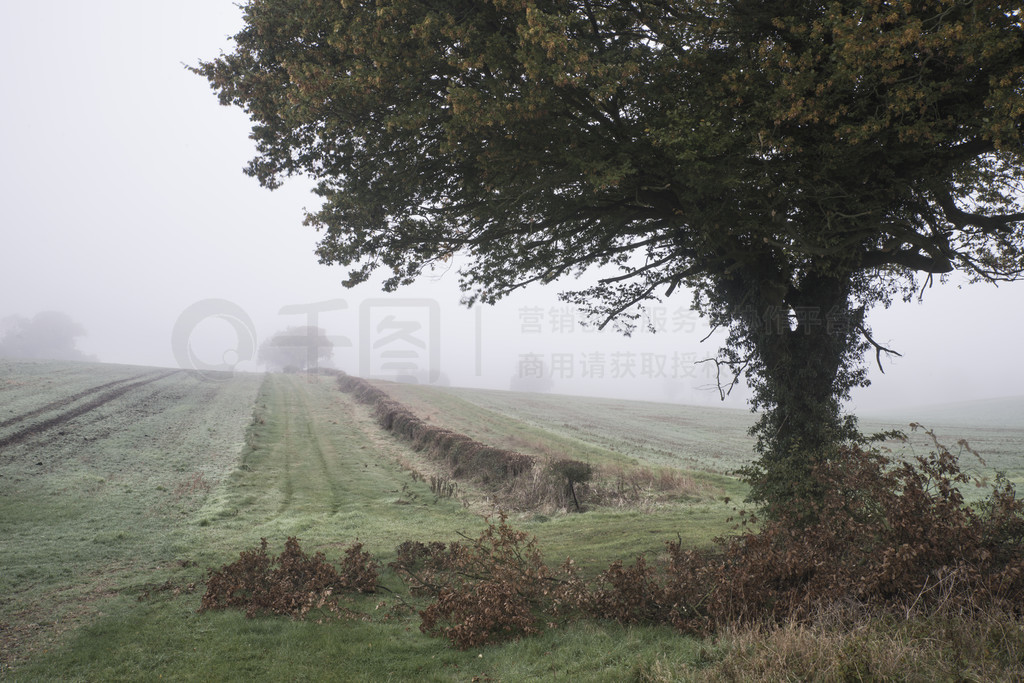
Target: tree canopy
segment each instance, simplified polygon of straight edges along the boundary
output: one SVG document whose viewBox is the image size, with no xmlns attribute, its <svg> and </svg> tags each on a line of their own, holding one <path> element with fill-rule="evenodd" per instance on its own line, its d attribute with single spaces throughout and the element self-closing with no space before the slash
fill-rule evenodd
<svg viewBox="0 0 1024 683">
<path fill-rule="evenodd" d="M 42 311 L 29 318 L 21 316 L 11 316 L 0 321 L 0 357 L 31 359 L 70 360 L 97 360 L 93 357 L 87 355 L 77 348 L 77 338 L 87 335 L 85 329 L 65 313 L 56 311 Z"/>
<path fill-rule="evenodd" d="M 864 313 L 956 269 L 986 281 L 1016 280 L 1024 273 L 1024 232 L 1022 126 L 1024 119 L 1024 10 L 1019 0 L 861 0 L 758 2 L 751 0 L 249 0 L 234 51 L 194 68 L 208 79 L 223 103 L 240 106 L 251 116 L 258 153 L 246 170 L 270 189 L 294 174 L 311 176 L 324 203 L 305 220 L 323 234 L 317 252 L 322 263 L 349 265 L 349 286 L 366 280 L 378 268 L 388 272 L 386 290 L 410 283 L 425 270 L 456 259 L 467 302 L 492 302 L 519 288 L 601 267 L 618 269 L 594 286 L 562 294 L 602 324 L 634 325 L 644 305 L 685 287 L 694 293 L 695 309 L 731 333 L 716 362 L 748 377 L 764 415 L 757 429 L 762 460 L 753 475 L 756 499 L 787 494 L 793 474 L 817 456 L 796 455 L 854 435 L 853 424 L 841 417 L 841 400 L 864 379 L 863 354 L 874 345 Z"/>
<path fill-rule="evenodd" d="M 321 328 L 310 326 L 290 327 L 276 333 L 261 344 L 258 351 L 258 360 L 270 370 L 293 372 L 316 369 L 321 361 L 330 361 L 333 356 L 333 344 Z"/>
</svg>

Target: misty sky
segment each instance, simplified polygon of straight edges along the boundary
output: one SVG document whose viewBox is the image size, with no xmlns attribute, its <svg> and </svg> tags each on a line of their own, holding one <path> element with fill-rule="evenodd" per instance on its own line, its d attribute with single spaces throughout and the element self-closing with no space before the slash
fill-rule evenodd
<svg viewBox="0 0 1024 683">
<path fill-rule="evenodd" d="M 455 385 L 508 388 L 513 374 L 544 372 L 561 392 L 718 404 L 706 366 L 694 362 L 714 354 L 714 338 L 700 345 L 708 329 L 690 313 L 687 294 L 678 294 L 654 311 L 660 334 L 637 333 L 633 338 L 584 331 L 556 297 L 559 287 L 535 288 L 496 307 L 470 311 L 459 306 L 454 272 L 438 273 L 412 288 L 385 298 L 374 285 L 342 289 L 343 270 L 316 264 L 316 233 L 302 225 L 302 209 L 317 202 L 300 179 L 270 193 L 241 172 L 253 152 L 243 112 L 219 106 L 206 82 L 183 67 L 230 50 L 230 38 L 242 25 L 234 0 L 96 0 L 89 2 L 56 0 L 46 3 L 6 3 L 0 15 L 0 85 L 2 92 L 3 199 L 0 203 L 0 319 L 52 310 L 65 311 L 87 331 L 79 349 L 106 362 L 179 366 L 182 329 L 194 353 L 187 362 L 255 369 L 255 363 L 238 361 L 238 354 L 284 328 L 307 324 L 312 304 L 319 304 L 318 324 L 334 337 L 336 365 L 351 372 L 404 366 L 426 376 L 439 372 Z M 1006 285 L 938 286 L 926 292 L 924 305 L 898 304 L 869 318 L 877 339 L 905 355 L 886 364 L 886 375 L 873 371 L 874 386 L 854 396 L 858 410 L 1023 395 L 1024 373 L 1020 360 L 1024 283 Z M 723 405 L 744 407 L 742 391 Z"/>
</svg>

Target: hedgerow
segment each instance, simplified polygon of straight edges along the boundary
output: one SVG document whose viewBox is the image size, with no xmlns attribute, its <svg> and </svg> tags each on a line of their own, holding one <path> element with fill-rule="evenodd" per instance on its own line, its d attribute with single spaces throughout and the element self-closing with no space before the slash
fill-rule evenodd
<svg viewBox="0 0 1024 683">
<path fill-rule="evenodd" d="M 338 386 L 361 402 L 373 406 L 375 418 L 382 427 L 410 442 L 412 447 L 443 465 L 453 479 L 470 481 L 488 488 L 506 505 L 518 503 L 526 507 L 536 507 L 545 503 L 555 507 L 567 509 L 572 505 L 577 511 L 581 510 L 577 494 L 581 491 L 577 485 L 587 481 L 591 470 L 589 464 L 569 459 L 543 460 L 518 452 L 489 446 L 460 433 L 427 423 L 384 391 L 360 378 L 338 373 Z"/>
</svg>

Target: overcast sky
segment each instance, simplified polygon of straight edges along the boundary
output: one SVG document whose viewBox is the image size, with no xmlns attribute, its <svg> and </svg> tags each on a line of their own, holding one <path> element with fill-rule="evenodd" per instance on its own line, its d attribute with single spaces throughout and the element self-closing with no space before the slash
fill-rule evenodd
<svg viewBox="0 0 1024 683">
<path fill-rule="evenodd" d="M 296 180 L 271 193 L 241 172 L 253 152 L 243 112 L 219 106 L 207 83 L 183 67 L 230 50 L 230 37 L 241 27 L 241 12 L 232 0 L 93 0 L 6 3 L 0 14 L 2 197 L 0 207 L 0 319 L 54 309 L 68 313 L 88 331 L 79 348 L 107 363 L 257 367 L 239 356 L 280 329 L 305 324 L 316 307 L 318 324 L 336 339 L 336 364 L 352 372 L 404 366 L 428 377 L 432 371 L 458 385 L 508 388 L 513 375 L 544 372 L 560 391 L 699 403 L 718 402 L 706 366 L 695 362 L 714 354 L 714 339 L 699 343 L 708 330 L 689 312 L 687 295 L 677 295 L 654 312 L 661 334 L 629 337 L 583 331 L 556 298 L 559 287 L 535 288 L 495 308 L 470 311 L 459 306 L 454 273 L 440 273 L 399 294 L 383 297 L 373 285 L 345 291 L 342 269 L 320 266 L 313 253 L 317 234 L 302 224 L 303 208 L 316 206 L 307 184 Z M 1016 285 L 932 288 L 921 305 L 897 305 L 870 318 L 877 339 L 904 353 L 854 399 L 858 410 L 1023 395 L 1024 373 L 1020 360 L 1024 282 Z M 743 408 L 741 391 L 723 405 Z"/>
</svg>

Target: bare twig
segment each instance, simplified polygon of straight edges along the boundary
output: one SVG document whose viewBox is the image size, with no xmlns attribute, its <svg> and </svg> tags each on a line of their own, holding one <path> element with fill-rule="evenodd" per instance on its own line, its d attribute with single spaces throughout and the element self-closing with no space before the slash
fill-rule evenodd
<svg viewBox="0 0 1024 683">
<path fill-rule="evenodd" d="M 724 401 L 727 396 L 731 394 L 732 389 L 738 384 L 744 371 L 748 366 L 754 356 L 748 356 L 737 365 L 729 361 L 723 362 L 715 358 L 709 358 L 696 362 L 697 364 L 707 362 L 711 362 L 715 363 L 716 369 L 716 387 L 719 392 L 721 401 Z M 724 364 L 733 373 L 733 377 L 727 388 L 723 387 L 721 380 L 721 369 Z"/>
<path fill-rule="evenodd" d="M 872 338 L 865 327 L 861 323 L 858 328 L 865 338 L 876 350 L 876 361 L 881 372 L 884 374 L 884 369 L 881 363 L 880 356 L 882 352 L 900 357 L 902 357 L 902 354 L 879 344 Z"/>
</svg>

